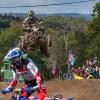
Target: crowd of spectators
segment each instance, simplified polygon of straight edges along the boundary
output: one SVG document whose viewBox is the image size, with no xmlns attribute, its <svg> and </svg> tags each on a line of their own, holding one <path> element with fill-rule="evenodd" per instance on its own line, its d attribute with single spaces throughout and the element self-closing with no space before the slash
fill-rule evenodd
<svg viewBox="0 0 100 100">
<path fill-rule="evenodd" d="M 81 76 L 82 77 L 86 79 L 92 78 L 96 78 L 96 79 L 100 78 L 100 67 L 93 62 L 94 61 L 88 60 L 87 59 L 86 65 L 85 63 L 82 67 L 78 67 L 74 66 L 72 69 L 73 73 L 74 73 Z"/>
</svg>

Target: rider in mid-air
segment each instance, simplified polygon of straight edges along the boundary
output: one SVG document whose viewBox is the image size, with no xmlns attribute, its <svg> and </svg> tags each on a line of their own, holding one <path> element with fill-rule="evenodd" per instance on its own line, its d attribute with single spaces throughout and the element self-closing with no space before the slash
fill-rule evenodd
<svg viewBox="0 0 100 100">
<path fill-rule="evenodd" d="M 38 92 L 38 94 L 39 100 L 44 100 L 44 99 L 46 96 L 46 87 L 44 83 L 43 82 L 42 76 L 41 75 L 36 65 L 32 60 L 27 58 L 23 58 L 23 51 L 17 47 L 15 48 L 14 48 L 10 50 L 9 51 L 5 57 L 5 59 L 7 59 L 11 61 L 11 67 L 13 74 L 13 78 L 9 86 L 3 89 L 2 88 L 2 93 L 5 94 L 12 91 L 13 89 L 17 84 L 17 82 L 19 78 L 19 76 L 22 76 L 24 79 L 25 85 L 23 89 L 22 90 L 21 97 L 20 95 L 19 100 L 29 100 L 27 99 L 36 89 Z"/>
<path fill-rule="evenodd" d="M 24 30 L 29 31 L 33 26 L 34 25 L 38 25 L 42 24 L 42 20 L 35 15 L 34 11 L 30 10 L 28 13 L 28 17 L 26 18 L 25 19 L 22 23 Z"/>
</svg>

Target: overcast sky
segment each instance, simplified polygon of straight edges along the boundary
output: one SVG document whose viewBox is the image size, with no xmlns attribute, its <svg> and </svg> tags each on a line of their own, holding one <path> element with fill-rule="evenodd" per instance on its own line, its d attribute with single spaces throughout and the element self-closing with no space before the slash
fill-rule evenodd
<svg viewBox="0 0 100 100">
<path fill-rule="evenodd" d="M 36 14 L 37 13 L 41 13 L 45 14 L 54 13 L 78 13 L 87 14 L 91 14 L 93 9 L 93 5 L 94 6 L 96 2 L 100 2 L 100 0 L 96 0 L 96 1 L 80 3 L 76 4 L 63 5 L 51 6 L 41 7 L 25 8 L 0 8 L 0 12 L 3 13 L 9 12 L 20 13 L 28 12 L 30 10 L 34 10 Z M 61 3 L 77 2 L 80 1 L 88 1 L 86 0 L 0 0 L 0 7 L 16 6 L 28 6 L 41 5 L 45 4 L 46 6 L 46 4 Z"/>
</svg>

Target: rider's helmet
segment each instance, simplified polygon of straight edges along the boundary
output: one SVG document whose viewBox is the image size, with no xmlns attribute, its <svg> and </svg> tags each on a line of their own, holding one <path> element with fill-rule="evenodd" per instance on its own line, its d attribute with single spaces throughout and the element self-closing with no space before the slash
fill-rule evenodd
<svg viewBox="0 0 100 100">
<path fill-rule="evenodd" d="M 34 14 L 34 11 L 30 10 L 28 13 L 29 18 L 30 17 L 34 16 L 35 12 Z"/>
<path fill-rule="evenodd" d="M 22 63 L 21 59 L 23 58 L 23 51 L 19 48 L 15 47 L 17 48 L 14 48 L 8 51 L 8 52 L 4 59 L 10 60 L 12 65 L 13 65 L 17 68 L 20 67 L 20 66 Z"/>
</svg>

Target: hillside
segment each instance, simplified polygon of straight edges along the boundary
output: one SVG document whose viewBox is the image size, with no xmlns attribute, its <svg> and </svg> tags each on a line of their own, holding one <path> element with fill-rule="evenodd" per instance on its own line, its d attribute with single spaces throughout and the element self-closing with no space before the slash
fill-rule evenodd
<svg viewBox="0 0 100 100">
<path fill-rule="evenodd" d="M 69 96 L 70 96 L 74 98 L 74 100 L 100 100 L 99 96 L 100 94 L 100 80 L 95 79 L 93 80 L 51 80 L 46 83 L 47 85 L 47 96 L 50 97 L 54 95 L 56 93 L 61 93 L 65 99 L 66 98 Z M 5 95 L 7 96 L 0 94 L 0 97 L 2 97 L 5 99 L 3 100 L 8 100 L 8 97 L 11 95 L 9 94 Z"/>
<path fill-rule="evenodd" d="M 92 18 L 91 14 L 87 14 L 73 13 L 54 13 L 52 14 L 38 14 L 36 15 L 43 16 L 66 16 L 76 18 L 82 18 L 88 20 L 92 19 Z M 27 13 L 7 13 L 7 15 L 12 15 L 16 17 L 26 17 L 27 15 Z M 2 12 L 1 15 L 4 15 Z"/>
</svg>

